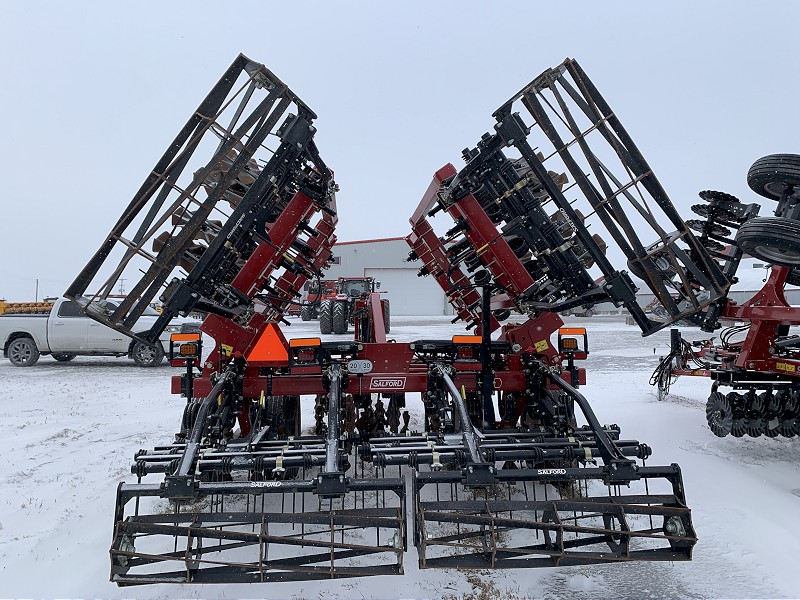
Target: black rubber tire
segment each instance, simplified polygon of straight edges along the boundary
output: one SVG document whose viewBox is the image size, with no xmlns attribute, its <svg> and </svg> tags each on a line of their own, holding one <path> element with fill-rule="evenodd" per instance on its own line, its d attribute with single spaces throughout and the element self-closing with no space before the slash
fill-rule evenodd
<svg viewBox="0 0 800 600">
<path fill-rule="evenodd" d="M 332 333 L 332 302 L 329 300 L 325 300 L 321 302 L 319 313 L 320 333 L 326 335 Z"/>
<path fill-rule="evenodd" d="M 788 275 L 786 281 L 786 285 L 800 286 L 800 269 L 795 268 L 791 270 Z"/>
<path fill-rule="evenodd" d="M 332 314 L 332 325 L 334 334 L 345 334 L 348 330 L 347 305 L 347 301 L 337 301 L 333 303 Z"/>
<path fill-rule="evenodd" d="M 54 359 L 60 362 L 68 362 L 72 360 L 77 356 L 73 354 L 67 354 L 55 353 L 51 355 Z"/>
<path fill-rule="evenodd" d="M 707 402 L 706 411 L 708 425 L 714 435 L 720 437 L 724 437 L 730 434 L 733 422 L 733 413 L 729 401 L 725 395 L 720 392 L 712 392 Z"/>
<path fill-rule="evenodd" d="M 15 366 L 20 367 L 29 367 L 35 365 L 40 357 L 40 353 L 33 339 L 28 336 L 16 338 L 8 345 L 6 355 L 11 363 Z"/>
<path fill-rule="evenodd" d="M 800 266 L 800 221 L 779 217 L 758 217 L 746 221 L 740 228 L 736 235 L 736 243 L 744 252 L 756 258 L 772 264 L 791 267 Z"/>
<path fill-rule="evenodd" d="M 131 351 L 131 357 L 138 366 L 143 367 L 155 367 L 161 363 L 165 355 L 163 349 L 160 344 L 151 345 L 138 341 L 133 344 Z"/>
<path fill-rule="evenodd" d="M 385 333 L 389 335 L 391 328 L 390 303 L 387 299 L 386 301 L 382 301 L 383 307 L 384 322 L 385 328 Z"/>
<path fill-rule="evenodd" d="M 309 306 L 303 306 L 300 310 L 300 316 L 302 321 L 310 321 L 311 319 L 311 307 Z"/>
<path fill-rule="evenodd" d="M 754 192 L 768 199 L 779 200 L 788 186 L 800 186 L 800 155 L 792 154 L 775 154 L 763 157 L 754 162 L 747 173 L 747 183 Z"/>
</svg>

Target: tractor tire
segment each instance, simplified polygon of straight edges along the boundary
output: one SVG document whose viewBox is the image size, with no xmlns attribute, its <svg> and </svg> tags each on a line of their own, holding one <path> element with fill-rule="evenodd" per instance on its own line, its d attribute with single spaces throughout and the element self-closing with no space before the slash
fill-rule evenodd
<svg viewBox="0 0 800 600">
<path fill-rule="evenodd" d="M 736 236 L 736 242 L 742 251 L 756 258 L 772 264 L 791 267 L 800 266 L 800 221 L 779 217 L 758 217 L 746 221 L 740 228 Z"/>
<path fill-rule="evenodd" d="M 131 356 L 137 366 L 144 367 L 153 367 L 159 365 L 162 361 L 165 355 L 163 349 L 160 344 L 151 345 L 137 340 L 134 344 L 131 350 Z"/>
<path fill-rule="evenodd" d="M 790 154 L 777 154 L 766 156 L 755 161 L 748 171 L 747 180 L 749 187 L 758 194 L 768 199 L 779 200 L 788 187 L 800 186 L 800 155 Z"/>
<path fill-rule="evenodd" d="M 77 356 L 73 354 L 62 354 L 58 353 L 60 354 L 52 354 L 52 357 L 56 360 L 60 362 L 68 362 L 72 360 Z"/>
<path fill-rule="evenodd" d="M 348 330 L 347 301 L 337 301 L 333 304 L 332 315 L 333 334 L 345 334 Z"/>
<path fill-rule="evenodd" d="M 329 300 L 324 300 L 320 305 L 319 313 L 320 333 L 326 335 L 332 333 L 332 319 L 333 303 Z"/>
<path fill-rule="evenodd" d="M 15 366 L 20 367 L 29 367 L 35 365 L 41 355 L 34 341 L 31 337 L 26 336 L 14 339 L 7 347 L 6 355 L 11 363 Z"/>
<path fill-rule="evenodd" d="M 385 328 L 385 333 L 388 334 L 390 333 L 391 325 L 390 320 L 391 322 L 390 315 L 390 304 L 388 300 L 382 301 L 383 307 L 384 322 Z"/>
<path fill-rule="evenodd" d="M 310 321 L 312 317 L 311 316 L 311 307 L 307 305 L 300 308 L 300 316 L 302 321 Z"/>
</svg>

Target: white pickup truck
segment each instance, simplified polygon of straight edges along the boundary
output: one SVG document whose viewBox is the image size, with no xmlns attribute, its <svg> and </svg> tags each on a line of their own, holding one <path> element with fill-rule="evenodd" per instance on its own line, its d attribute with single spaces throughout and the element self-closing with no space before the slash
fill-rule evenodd
<svg viewBox="0 0 800 600">
<path fill-rule="evenodd" d="M 33 366 L 41 355 L 51 354 L 57 361 L 67 362 L 79 355 L 104 356 L 129 356 L 138 365 L 143 367 L 159 365 L 169 349 L 169 338 L 172 333 L 181 332 L 199 331 L 199 321 L 192 319 L 175 319 L 165 330 L 161 337 L 161 345 L 152 346 L 135 340 L 84 315 L 73 301 L 61 298 L 55 302 L 50 314 L 0 314 L 0 338 L 5 356 L 16 366 Z M 143 332 L 148 330 L 160 314 L 149 308 L 137 322 L 137 328 Z M 104 300 L 105 306 L 112 309 L 117 307 L 112 300 Z"/>
</svg>

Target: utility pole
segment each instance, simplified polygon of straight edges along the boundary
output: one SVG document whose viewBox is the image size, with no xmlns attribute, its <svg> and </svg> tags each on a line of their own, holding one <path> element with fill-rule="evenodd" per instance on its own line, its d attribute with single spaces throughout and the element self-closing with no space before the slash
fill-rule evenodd
<svg viewBox="0 0 800 600">
<path fill-rule="evenodd" d="M 120 278 L 119 281 L 120 282 L 119 289 L 118 291 L 120 295 L 124 295 L 125 291 L 124 287 L 124 283 L 126 280 L 126 278 Z"/>
<path fill-rule="evenodd" d="M 36 278 L 35 281 L 36 282 L 35 289 L 35 302 L 38 302 L 38 293 L 39 285 L 38 278 Z"/>
</svg>

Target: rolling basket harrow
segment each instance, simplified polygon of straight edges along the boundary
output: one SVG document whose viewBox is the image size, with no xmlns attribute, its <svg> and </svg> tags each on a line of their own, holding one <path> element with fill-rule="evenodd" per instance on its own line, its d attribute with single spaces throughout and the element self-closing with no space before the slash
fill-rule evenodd
<svg viewBox="0 0 800 600">
<path fill-rule="evenodd" d="M 623 438 L 617 425 L 602 426 L 579 388 L 587 379 L 580 362 L 589 353 L 585 329 L 564 327 L 558 312 L 608 302 L 627 308 L 645 335 L 707 310 L 726 295 L 731 278 L 677 214 L 656 177 L 612 111 L 574 60 L 546 71 L 495 112 L 496 129 L 464 152 L 465 166 L 439 168 L 410 221 L 409 260 L 421 262 L 420 275 L 434 276 L 469 331 L 449 338 L 396 343 L 387 336 L 380 294 L 369 294 L 356 318 L 354 340 L 286 339 L 278 325 L 308 280 L 321 280 L 335 241 L 336 185 L 314 142 L 315 115 L 289 88 L 263 66 L 240 55 L 202 103 L 153 170 L 99 250 L 68 291 L 93 318 L 151 344 L 173 316 L 201 310 L 205 315 L 201 330 L 215 342 L 207 357 L 200 336 L 174 336 L 171 362 L 186 372 L 173 378 L 172 391 L 187 398 L 180 430 L 172 443 L 137 452 L 132 469 L 138 481 L 119 485 L 111 553 L 111 579 L 121 585 L 155 583 L 258 582 L 401 574 L 410 538 L 423 568 L 513 568 L 652 560 L 690 560 L 696 539 L 678 465 L 648 466 L 651 449 L 641 441 Z M 643 279 L 660 300 L 667 318 L 652 320 L 636 302 L 633 279 L 613 264 L 600 232 L 609 237 L 632 273 Z M 113 312 L 94 309 L 123 273 L 138 283 Z M 132 322 L 157 295 L 165 305 L 162 317 L 149 332 L 132 331 Z M 407 394 L 420 394 L 421 431 L 411 430 Z M 453 222 L 444 236 L 435 232 L 434 219 L 445 216 Z M 655 236 L 655 244 L 640 241 L 642 233 Z"/>
</svg>

